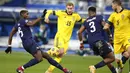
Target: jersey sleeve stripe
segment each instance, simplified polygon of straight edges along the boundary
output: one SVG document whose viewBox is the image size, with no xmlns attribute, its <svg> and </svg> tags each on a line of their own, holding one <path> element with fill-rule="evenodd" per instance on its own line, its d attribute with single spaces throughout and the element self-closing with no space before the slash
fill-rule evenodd
<svg viewBox="0 0 130 73">
<path fill-rule="evenodd" d="M 56 15 L 55 11 L 53 11 L 53 15 Z"/>
<path fill-rule="evenodd" d="M 81 22 L 82 21 L 82 17 L 81 19 L 77 22 Z"/>
<path fill-rule="evenodd" d="M 113 23 L 109 21 L 106 22 L 111 25 L 113 24 Z"/>
</svg>

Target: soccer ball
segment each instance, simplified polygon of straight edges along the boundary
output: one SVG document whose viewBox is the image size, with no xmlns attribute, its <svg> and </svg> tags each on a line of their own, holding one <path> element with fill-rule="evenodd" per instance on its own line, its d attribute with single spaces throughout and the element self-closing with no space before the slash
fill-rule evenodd
<svg viewBox="0 0 130 73">
<path fill-rule="evenodd" d="M 56 47 L 54 47 L 49 50 L 49 54 L 52 56 L 54 56 L 54 57 L 59 55 L 59 49 Z"/>
</svg>

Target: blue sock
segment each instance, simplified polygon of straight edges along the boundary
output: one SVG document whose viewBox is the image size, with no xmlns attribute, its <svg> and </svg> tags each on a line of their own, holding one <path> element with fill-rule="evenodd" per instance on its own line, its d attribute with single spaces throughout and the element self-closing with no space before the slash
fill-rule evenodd
<svg viewBox="0 0 130 73">
<path fill-rule="evenodd" d="M 114 67 L 112 66 L 110 69 L 112 73 L 116 73 L 116 71 Z"/>
<path fill-rule="evenodd" d="M 106 65 L 107 64 L 103 61 L 99 62 L 98 64 L 94 65 L 96 69 L 102 67 Z"/>
<path fill-rule="evenodd" d="M 50 64 L 54 66 L 63 71 L 64 71 L 62 66 L 53 59 L 51 58 L 49 58 L 47 59 Z"/>
<path fill-rule="evenodd" d="M 128 59 L 128 57 L 127 59 L 124 55 L 122 58 L 122 63 L 125 64 Z"/>
<path fill-rule="evenodd" d="M 34 65 L 39 63 L 41 61 L 38 61 L 38 60 L 34 58 L 35 59 L 30 60 L 29 62 L 22 66 L 25 68 L 25 69 Z"/>
</svg>

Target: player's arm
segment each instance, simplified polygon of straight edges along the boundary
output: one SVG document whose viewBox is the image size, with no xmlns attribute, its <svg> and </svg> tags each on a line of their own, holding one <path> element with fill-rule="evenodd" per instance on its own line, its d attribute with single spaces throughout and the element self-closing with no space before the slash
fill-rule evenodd
<svg viewBox="0 0 130 73">
<path fill-rule="evenodd" d="M 44 19 L 45 16 L 47 12 L 46 8 L 43 12 L 42 16 L 36 19 L 37 20 L 30 21 L 26 20 L 28 21 L 25 21 L 27 26 L 33 26 L 37 24 L 35 23 L 37 23 L 43 19 Z"/>
<path fill-rule="evenodd" d="M 80 42 L 80 48 L 82 51 L 84 47 L 83 42 L 82 34 L 85 29 L 85 26 L 81 26 L 81 27 L 78 32 L 78 38 Z"/>
<path fill-rule="evenodd" d="M 39 23 L 37 22 L 41 21 L 42 18 L 40 18 L 42 17 L 38 18 L 35 20 L 31 21 L 27 21 L 26 24 L 28 26 L 33 26 L 37 24 L 35 23 Z"/>
<path fill-rule="evenodd" d="M 77 16 L 77 22 L 78 22 L 85 23 L 83 22 L 87 19 L 81 18 L 81 17 L 78 13 Z"/>
<path fill-rule="evenodd" d="M 110 25 L 112 25 L 112 17 L 111 15 L 106 23 L 104 20 L 102 22 L 103 28 L 106 32 L 108 35 L 109 41 L 108 42 L 112 44 L 113 44 L 113 40 L 111 31 L 110 30 Z"/>
<path fill-rule="evenodd" d="M 113 25 L 113 16 L 115 15 L 111 14 L 110 17 L 109 17 L 107 22 L 105 23 L 106 22 L 102 23 L 104 27 L 103 26 L 103 30 L 104 28 L 105 30 L 110 28 L 110 25 Z"/>
<path fill-rule="evenodd" d="M 109 24 L 104 21 L 102 21 L 102 25 L 105 27 L 102 28 L 106 31 L 107 35 L 108 33 L 109 41 L 112 41 L 112 34 L 110 30 L 110 24 Z"/>
<path fill-rule="evenodd" d="M 85 29 L 84 25 L 83 27 L 82 25 L 78 32 L 78 38 L 81 43 L 83 42 L 82 35 L 82 34 Z"/>
<path fill-rule="evenodd" d="M 60 15 L 61 11 L 62 10 L 56 10 L 58 11 L 54 10 L 47 10 L 47 12 L 45 16 L 45 20 L 43 20 L 47 23 L 49 23 L 50 22 L 49 17 L 51 14 L 58 16 Z"/>
<path fill-rule="evenodd" d="M 4 51 L 7 53 L 11 52 L 10 53 L 12 52 L 11 46 L 12 42 L 12 38 L 13 36 L 17 31 L 17 30 L 14 26 L 9 36 L 8 43 L 8 48 Z"/>
</svg>

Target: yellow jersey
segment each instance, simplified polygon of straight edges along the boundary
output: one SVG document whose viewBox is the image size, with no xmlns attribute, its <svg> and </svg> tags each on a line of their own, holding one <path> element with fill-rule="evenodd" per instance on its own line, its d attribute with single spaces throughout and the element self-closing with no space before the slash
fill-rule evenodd
<svg viewBox="0 0 130 73">
<path fill-rule="evenodd" d="M 69 41 L 72 34 L 73 28 L 76 22 L 81 22 L 79 21 L 84 22 L 85 20 L 86 19 L 82 19 L 78 13 L 74 12 L 70 15 L 68 15 L 66 11 L 60 10 L 55 11 L 51 10 L 48 10 L 46 15 L 45 18 L 48 18 L 50 14 L 54 13 L 52 14 L 55 15 L 58 17 L 58 21 L 57 25 L 58 29 L 56 35 L 56 36 L 63 37 L 63 38 L 67 43 Z"/>
<path fill-rule="evenodd" d="M 127 10 L 127 9 L 123 9 L 118 13 L 117 12 L 114 12 L 111 14 L 110 17 L 108 18 L 108 23 L 111 24 L 114 26 L 114 40 L 116 40 L 116 39 L 122 39 L 128 36 L 130 36 L 130 10 Z M 118 41 L 119 41 L 119 40 Z M 121 41 L 121 40 L 120 41 Z"/>
</svg>

